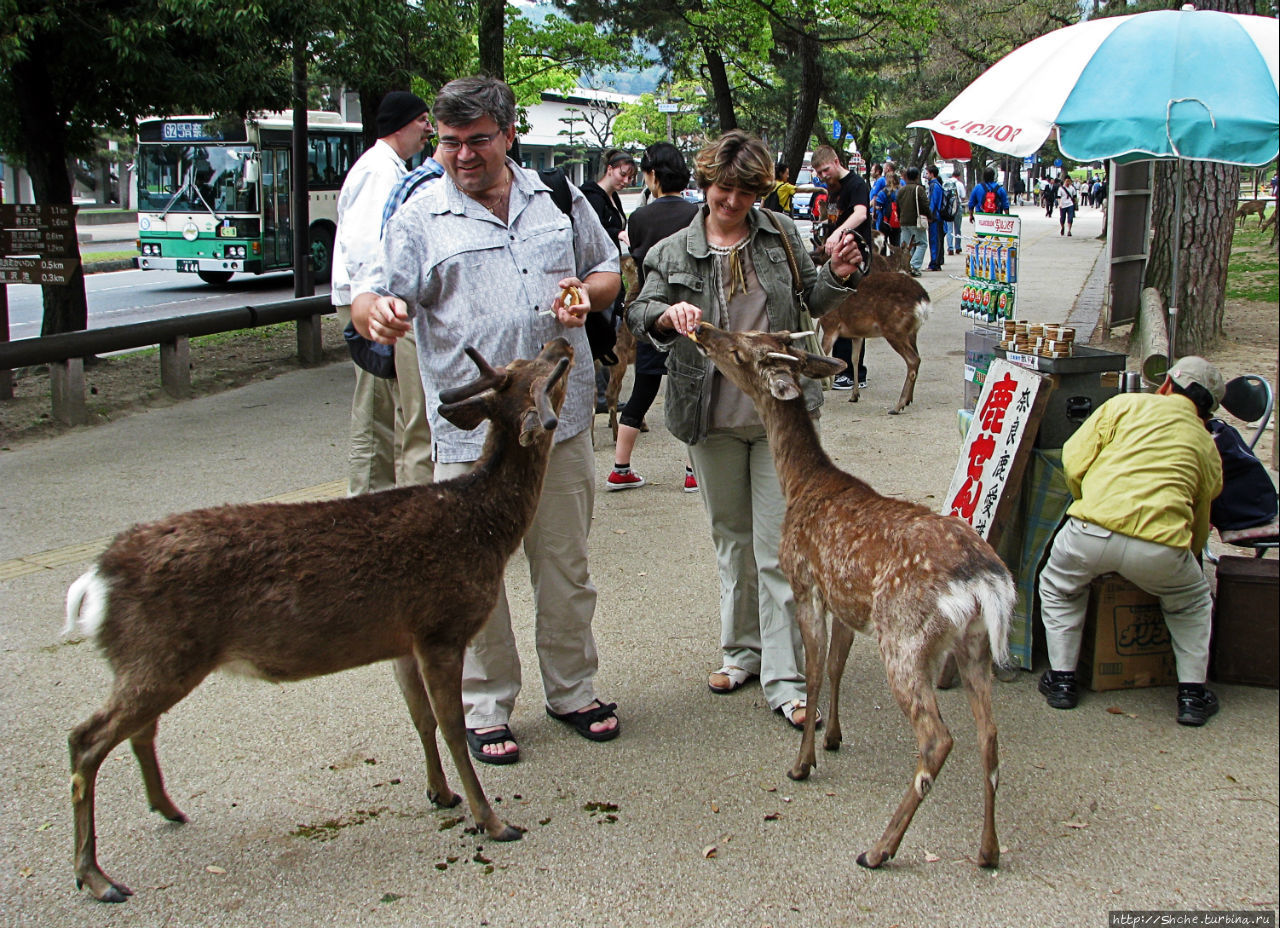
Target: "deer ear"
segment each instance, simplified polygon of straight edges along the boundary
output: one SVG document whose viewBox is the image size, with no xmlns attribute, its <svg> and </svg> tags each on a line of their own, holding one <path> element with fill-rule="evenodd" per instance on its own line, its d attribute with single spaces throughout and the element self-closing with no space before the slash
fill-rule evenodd
<svg viewBox="0 0 1280 928">
<path fill-rule="evenodd" d="M 791 400 L 801 396 L 802 392 L 795 379 L 790 372 L 776 369 L 768 369 L 764 371 L 768 379 L 770 392 L 774 398 L 782 401 Z"/>
<path fill-rule="evenodd" d="M 552 414 L 548 423 L 537 409 L 527 409 L 521 418 L 521 426 L 518 440 L 521 446 L 528 447 L 535 443 L 541 435 L 553 431 L 558 424 L 557 418 Z"/>
<path fill-rule="evenodd" d="M 443 404 L 439 406 L 438 411 L 445 419 L 460 429 L 470 431 L 480 426 L 488 417 L 488 411 L 484 398 L 492 393 L 487 392 L 455 403 Z"/>
<path fill-rule="evenodd" d="M 841 373 L 847 366 L 842 360 L 835 358 L 806 352 L 806 357 L 802 371 L 806 376 L 812 379 L 821 379 Z"/>
</svg>

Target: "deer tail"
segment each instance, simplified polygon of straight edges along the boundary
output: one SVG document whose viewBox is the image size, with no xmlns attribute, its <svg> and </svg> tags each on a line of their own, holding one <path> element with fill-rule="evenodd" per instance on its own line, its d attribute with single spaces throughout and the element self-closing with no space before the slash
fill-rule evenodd
<svg viewBox="0 0 1280 928">
<path fill-rule="evenodd" d="M 66 621 L 61 633 L 63 637 L 72 640 L 78 640 L 95 635 L 101 625 L 106 613 L 107 601 L 107 586 L 95 567 L 79 577 L 68 590 L 66 606 Z"/>
</svg>

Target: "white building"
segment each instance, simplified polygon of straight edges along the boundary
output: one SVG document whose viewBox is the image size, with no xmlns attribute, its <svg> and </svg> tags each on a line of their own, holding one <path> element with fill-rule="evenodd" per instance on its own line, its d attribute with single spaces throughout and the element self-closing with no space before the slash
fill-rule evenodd
<svg viewBox="0 0 1280 928">
<path fill-rule="evenodd" d="M 526 112 L 530 129 L 519 136 L 519 160 L 523 166 L 538 170 L 552 167 L 569 159 L 578 162 L 566 165 L 570 180 L 577 184 L 598 177 L 601 158 L 604 150 L 612 147 L 612 122 L 624 106 L 638 101 L 638 96 L 576 87 L 571 92 L 543 91 L 541 102 L 530 106 Z"/>
</svg>

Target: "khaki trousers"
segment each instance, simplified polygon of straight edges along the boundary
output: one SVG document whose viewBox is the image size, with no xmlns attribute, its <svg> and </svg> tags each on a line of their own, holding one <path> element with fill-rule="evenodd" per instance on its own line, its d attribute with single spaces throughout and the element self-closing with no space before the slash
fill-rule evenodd
<svg viewBox="0 0 1280 928">
<path fill-rule="evenodd" d="M 352 364 L 356 376 L 351 413 L 348 460 L 348 495 L 357 495 L 404 485 L 427 483 L 432 481 L 432 443 L 414 336 L 411 332 L 398 341 L 395 348 L 396 380 L 379 378 Z M 337 310 L 343 326 L 350 322 L 350 306 L 338 306 Z"/>
<path fill-rule="evenodd" d="M 791 699 L 806 699 L 803 644 L 794 614 L 794 602 L 789 582 L 779 568 L 778 555 L 785 503 L 763 426 L 715 430 L 702 441 L 687 448 L 712 530 L 721 586 L 721 647 L 724 662 L 759 675 L 769 708 L 776 709 Z"/>
<path fill-rule="evenodd" d="M 523 542 L 535 603 L 535 640 L 546 705 L 560 715 L 586 708 L 596 698 L 592 683 L 599 665 L 592 629 L 597 594 L 588 570 L 587 542 L 594 501 L 594 456 L 589 429 L 554 446 L 537 511 Z M 521 686 L 521 669 L 504 582 L 496 608 L 465 651 L 462 688 L 466 727 L 473 729 L 507 724 Z M 435 479 L 440 482 L 472 471 L 475 463 L 436 463 Z"/>
<path fill-rule="evenodd" d="M 1129 537 L 1073 517 L 1066 522 L 1054 540 L 1050 557 L 1039 577 L 1041 609 L 1051 667 L 1058 671 L 1075 671 L 1079 656 L 1091 580 L 1105 573 L 1115 572 L 1159 599 L 1171 639 L 1180 683 L 1205 683 L 1207 672 L 1211 626 L 1212 601 L 1209 585 L 1199 564 L 1190 551 Z"/>
</svg>

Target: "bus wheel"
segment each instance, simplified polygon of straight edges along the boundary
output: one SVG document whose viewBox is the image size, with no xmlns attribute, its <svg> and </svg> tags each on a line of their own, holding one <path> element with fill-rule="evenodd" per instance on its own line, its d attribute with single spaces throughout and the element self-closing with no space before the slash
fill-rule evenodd
<svg viewBox="0 0 1280 928">
<path fill-rule="evenodd" d="M 231 280 L 234 272 L 226 271 L 210 271 L 200 270 L 198 273 L 199 278 L 208 284 L 219 285 L 225 284 Z"/>
<path fill-rule="evenodd" d="M 334 231 L 328 225 L 318 224 L 311 227 L 310 234 L 310 252 L 312 263 L 313 280 L 318 283 L 324 283 L 329 281 L 331 277 L 333 259 Z"/>
</svg>

